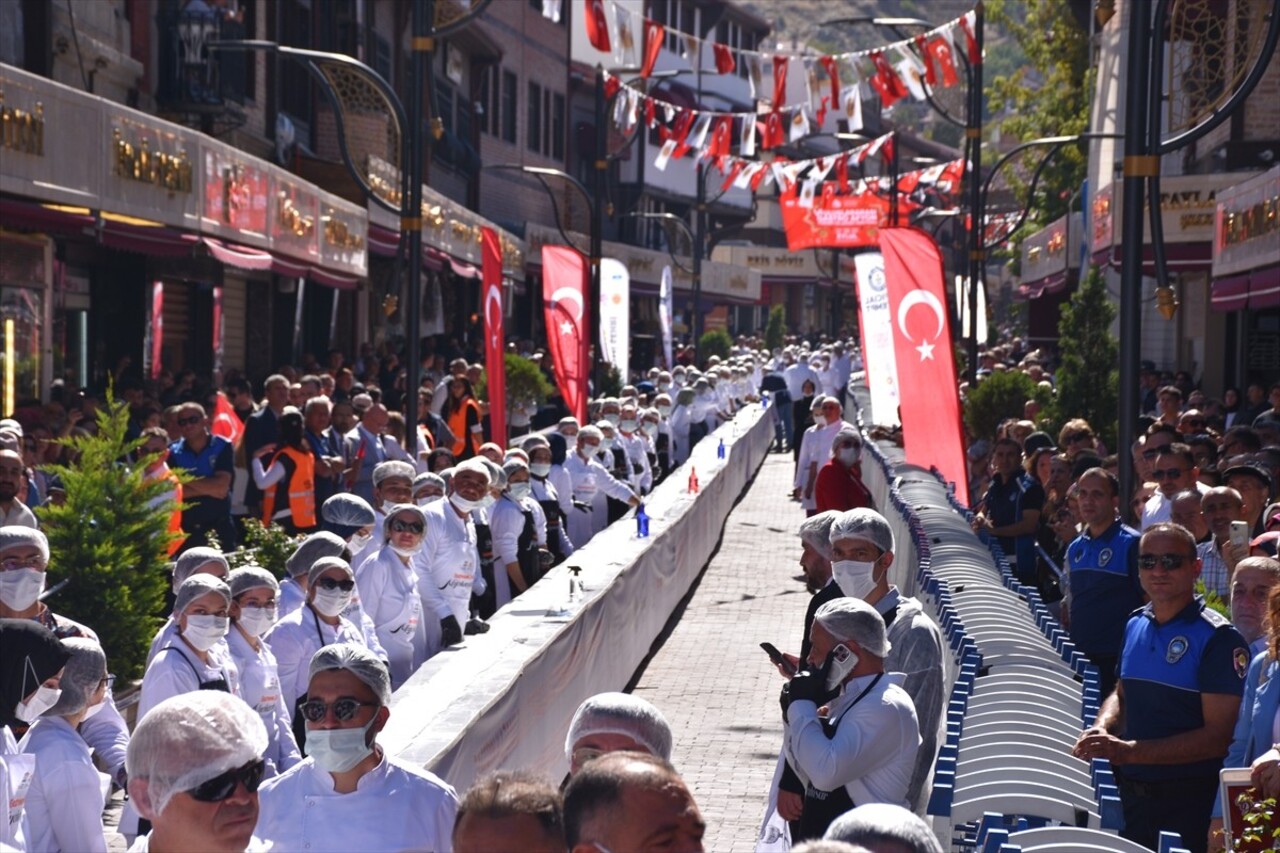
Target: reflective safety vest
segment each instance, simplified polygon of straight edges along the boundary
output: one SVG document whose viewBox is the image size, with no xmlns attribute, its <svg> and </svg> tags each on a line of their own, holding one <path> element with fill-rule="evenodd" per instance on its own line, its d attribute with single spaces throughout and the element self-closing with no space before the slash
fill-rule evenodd
<svg viewBox="0 0 1280 853">
<path fill-rule="evenodd" d="M 283 506 L 287 495 L 287 504 L 294 526 L 301 529 L 313 527 L 317 524 L 315 506 L 315 467 L 314 456 L 309 452 L 286 446 L 277 451 L 272 458 L 272 466 L 278 461 L 285 466 L 286 475 L 264 494 L 262 523 L 269 526 L 276 512 L 277 504 Z"/>
<path fill-rule="evenodd" d="M 480 411 L 478 403 L 473 399 L 469 398 L 449 416 L 448 424 L 455 437 L 452 449 L 455 458 L 461 459 L 464 451 L 470 443 L 471 456 L 477 455 L 482 441 L 482 436 L 471 432 L 467 425 L 467 413 L 471 408 L 475 410 L 477 425 L 480 421 Z"/>
</svg>

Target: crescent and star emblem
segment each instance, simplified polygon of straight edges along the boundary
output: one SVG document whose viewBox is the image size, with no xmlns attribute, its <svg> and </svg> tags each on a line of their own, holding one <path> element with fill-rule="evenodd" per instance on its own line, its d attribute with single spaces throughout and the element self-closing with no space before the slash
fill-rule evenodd
<svg viewBox="0 0 1280 853">
<path fill-rule="evenodd" d="M 581 323 L 583 312 L 582 294 L 576 289 L 571 287 L 561 287 L 553 292 L 550 300 L 553 308 L 559 308 L 569 314 L 573 322 L 566 320 L 560 323 L 560 333 L 566 336 L 572 334 L 576 325 Z M 570 301 L 576 305 L 576 309 L 570 309 L 565 303 Z"/>
<path fill-rule="evenodd" d="M 911 336 L 906 328 L 906 320 L 911 309 L 918 304 L 926 305 L 933 313 L 936 321 L 937 328 L 932 340 L 936 341 L 941 335 L 944 329 L 945 319 L 943 308 L 936 296 L 929 291 L 921 290 L 913 290 L 904 297 L 898 306 L 897 317 L 898 328 L 904 338 L 911 342 Z M 920 361 L 934 358 L 933 351 L 936 345 L 923 337 L 919 346 L 915 347 L 920 354 Z"/>
<path fill-rule="evenodd" d="M 495 284 L 491 284 L 486 288 L 485 309 L 486 318 L 491 332 L 491 345 L 496 347 L 499 331 L 502 327 L 502 307 L 499 286 Z M 490 305 L 497 309 L 490 315 Z"/>
</svg>

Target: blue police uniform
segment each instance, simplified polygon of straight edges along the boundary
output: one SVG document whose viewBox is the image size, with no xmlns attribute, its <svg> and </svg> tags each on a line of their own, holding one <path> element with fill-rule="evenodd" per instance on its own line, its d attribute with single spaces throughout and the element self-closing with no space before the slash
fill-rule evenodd
<svg viewBox="0 0 1280 853">
<path fill-rule="evenodd" d="M 1016 524 L 1027 511 L 1043 511 L 1045 495 L 1042 485 L 1028 474 L 1016 475 L 1004 481 L 998 473 L 992 478 L 984 499 L 986 514 L 994 527 L 1003 527 Z M 1022 583 L 1035 585 L 1037 581 L 1037 557 L 1035 549 L 1035 531 L 1018 537 L 998 536 L 998 540 L 1007 557 L 1013 562 L 1015 574 Z"/>
<path fill-rule="evenodd" d="M 216 498 L 208 496 L 192 496 L 184 499 L 189 505 L 182 513 L 182 528 L 189 536 L 183 544 L 183 550 L 205 544 L 207 532 L 215 532 L 224 551 L 234 550 L 238 544 L 238 537 L 230 512 L 231 498 Z M 196 478 L 208 478 L 221 471 L 229 473 L 234 480 L 234 449 L 230 442 L 219 436 L 210 435 L 207 445 L 198 453 L 194 452 L 183 438 L 169 446 L 168 464 L 172 468 L 183 469 Z"/>
<path fill-rule="evenodd" d="M 1139 533 L 1117 519 L 1101 536 L 1093 537 L 1086 528 L 1067 548 L 1068 577 L 1071 597 L 1070 634 L 1073 643 L 1098 667 L 1104 698 L 1114 690 L 1116 664 L 1129 615 L 1143 604 L 1143 595 L 1137 567 Z"/>
<path fill-rule="evenodd" d="M 1242 695 L 1250 657 L 1246 641 L 1225 617 L 1206 607 L 1202 598 L 1198 597 L 1163 625 L 1157 622 L 1150 604 L 1134 612 L 1127 623 L 1117 672 L 1124 694 L 1122 739 L 1145 741 L 1165 738 L 1204 727 L 1201 694 Z M 1184 845 L 1193 851 L 1204 850 L 1223 757 L 1192 762 L 1154 765 L 1129 764 L 1116 768 L 1126 825 L 1121 835 L 1155 850 L 1160 830 L 1180 832 Z"/>
</svg>

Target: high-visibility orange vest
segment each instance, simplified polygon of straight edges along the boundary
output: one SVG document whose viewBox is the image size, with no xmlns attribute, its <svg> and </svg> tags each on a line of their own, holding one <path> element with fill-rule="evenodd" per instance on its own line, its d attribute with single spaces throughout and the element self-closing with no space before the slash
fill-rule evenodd
<svg viewBox="0 0 1280 853">
<path fill-rule="evenodd" d="M 175 508 L 171 511 L 168 526 L 168 532 L 172 534 L 170 544 L 168 548 L 168 554 L 171 558 L 184 543 L 186 537 L 182 528 L 182 517 L 181 506 L 183 499 L 183 490 L 182 485 L 176 474 L 169 470 L 166 465 L 165 476 L 172 483 Z"/>
<path fill-rule="evenodd" d="M 285 446 L 277 451 L 272 458 L 272 465 L 279 461 L 286 467 L 286 475 L 264 494 L 262 520 L 264 525 L 270 525 L 276 510 L 277 502 L 286 497 L 294 525 L 300 529 L 314 527 L 317 523 L 315 507 L 315 462 L 312 453 Z"/>
<path fill-rule="evenodd" d="M 448 424 L 455 437 L 455 441 L 452 448 L 455 458 L 460 458 L 465 448 L 470 444 L 472 457 L 477 454 L 481 445 L 481 436 L 470 431 L 467 425 L 467 413 L 469 409 L 475 409 L 477 424 L 480 420 L 480 412 L 478 403 L 473 399 L 469 398 L 449 416 Z"/>
</svg>

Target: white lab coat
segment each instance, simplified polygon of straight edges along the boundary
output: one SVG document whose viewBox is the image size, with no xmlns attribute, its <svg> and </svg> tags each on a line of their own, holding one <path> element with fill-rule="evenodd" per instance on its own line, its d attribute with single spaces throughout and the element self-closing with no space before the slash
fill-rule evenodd
<svg viewBox="0 0 1280 853">
<path fill-rule="evenodd" d="M 387 652 L 393 689 L 404 683 L 427 658 L 426 638 L 422 602 L 417 589 L 418 577 L 411 565 L 406 565 L 389 546 L 384 546 L 362 563 L 356 572 L 357 587 L 375 626 L 380 644 Z"/>
<path fill-rule="evenodd" d="M 452 615 L 463 628 L 469 617 L 469 602 L 475 580 L 480 571 L 475 525 L 470 514 L 462 518 L 448 499 L 432 503 L 424 508 L 427 532 L 423 546 L 410 562 L 417 575 L 426 633 L 427 657 L 434 655 L 443 646 L 439 621 Z"/>
<path fill-rule="evenodd" d="M 297 581 L 291 578 L 286 578 L 280 582 L 280 588 L 277 600 L 277 619 L 281 618 L 300 609 L 306 601 L 307 593 Z"/>
<path fill-rule="evenodd" d="M 316 767 L 313 759 L 307 759 L 287 773 L 264 783 L 260 791 L 260 809 L 255 835 L 273 844 L 273 849 L 314 853 L 359 851 L 452 850 L 451 836 L 458 800 L 455 789 L 428 771 L 383 756 L 381 762 L 359 780 L 356 791 L 345 794 L 335 793 L 331 774 Z"/>
<path fill-rule="evenodd" d="M 234 623 L 228 634 L 228 647 L 240 673 L 242 698 L 260 714 L 268 735 L 268 747 L 263 756 L 268 761 L 268 775 L 273 776 L 286 771 L 300 761 L 302 757 L 292 731 L 292 708 L 285 705 L 275 656 L 264 640 L 259 641 L 260 648 L 255 650 Z"/>
<path fill-rule="evenodd" d="M 561 508 L 566 517 L 574 510 L 572 503 L 573 483 L 563 464 L 553 464 L 546 480 L 554 487 Z M 538 488 L 535 480 L 535 493 Z"/>
<path fill-rule="evenodd" d="M 9 726 L 0 725 L 0 844 L 20 850 L 25 849 L 24 821 L 26 796 L 35 771 L 34 756 L 21 754 Z"/>
<path fill-rule="evenodd" d="M 32 853 L 54 853 L 59 850 L 71 853 L 105 853 L 107 845 L 102 822 L 102 814 L 110 784 L 109 778 L 94 767 L 90 750 L 76 730 L 64 717 L 41 717 L 30 729 L 19 745 L 23 752 L 35 757 L 35 773 L 26 797 L 26 849 Z"/>
<path fill-rule="evenodd" d="M 546 519 L 542 507 L 531 497 L 518 501 L 505 494 L 490 511 L 490 529 L 492 536 L 495 559 L 494 574 L 497 607 L 501 607 L 512 600 L 511 583 L 506 568 L 508 563 L 518 562 L 518 542 L 524 528 L 526 511 L 531 513 L 534 529 L 534 541 L 538 547 L 545 548 L 547 543 Z"/>
<path fill-rule="evenodd" d="M 583 547 L 596 533 L 594 504 L 599 493 L 624 501 L 629 501 L 633 494 L 627 485 L 614 478 L 610 472 L 595 459 L 587 460 L 576 452 L 566 459 L 565 468 L 571 479 L 573 500 L 594 507 L 589 514 L 574 508 L 568 518 L 569 536 L 577 547 Z"/>
<path fill-rule="evenodd" d="M 648 458 L 649 445 L 643 432 L 638 430 L 634 434 L 628 435 L 619 429 L 615 444 L 623 449 L 631 466 L 631 485 L 641 494 L 646 494 L 652 489 L 653 481 L 653 474 Z M 638 466 L 639 472 L 635 472 Z"/>
<path fill-rule="evenodd" d="M 542 501 L 555 500 L 567 518 L 568 514 L 575 511 L 570 497 L 561 497 L 558 487 L 553 484 L 549 475 L 544 481 L 531 476 L 530 481 L 532 485 L 531 494 L 535 501 Z M 566 556 L 572 554 L 575 549 L 566 529 L 566 523 L 558 526 L 558 535 L 560 551 Z M 544 527 L 546 523 L 546 514 L 543 510 Z M 560 467 L 555 465 L 552 471 Z"/>
<path fill-rule="evenodd" d="M 265 637 L 266 642 L 275 657 L 285 706 L 292 720 L 292 712 L 298 698 L 306 693 L 309 683 L 309 666 L 312 656 L 323 646 L 338 643 L 365 644 L 363 635 L 357 627 L 347 620 L 340 617 L 337 625 L 330 625 L 322 620 L 310 606 L 305 607 L 280 619 Z"/>
<path fill-rule="evenodd" d="M 692 420 L 692 404 L 674 405 L 668 421 L 671 438 L 671 454 L 673 467 L 683 464 L 690 456 L 690 427 Z"/>
<path fill-rule="evenodd" d="M 146 669 L 142 683 L 137 713 L 137 720 L 143 719 L 148 711 L 164 700 L 200 689 L 200 683 L 225 678 L 230 693 L 243 698 L 238 669 L 224 640 L 214 645 L 208 652 L 209 664 L 203 663 L 175 631 L 172 641 L 159 650 Z"/>
<path fill-rule="evenodd" d="M 831 457 L 831 445 L 837 433 L 843 428 L 853 426 L 839 419 L 832 423 L 820 426 L 816 424 L 806 430 L 803 436 L 795 474 L 794 487 L 801 490 L 801 505 L 807 512 L 816 509 L 816 487 L 817 471 L 813 475 L 812 490 L 807 498 L 804 491 L 809 483 L 808 471 L 811 463 L 815 463 L 819 470 Z"/>
</svg>

